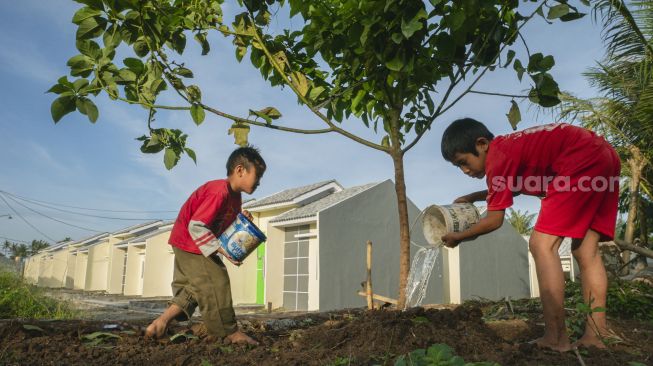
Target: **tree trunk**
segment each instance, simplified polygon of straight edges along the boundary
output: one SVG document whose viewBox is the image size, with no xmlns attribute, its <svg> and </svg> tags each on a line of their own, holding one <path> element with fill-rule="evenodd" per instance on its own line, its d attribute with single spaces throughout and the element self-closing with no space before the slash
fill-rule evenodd
<svg viewBox="0 0 653 366">
<path fill-rule="evenodd" d="M 400 237 L 400 257 L 399 280 L 399 292 L 397 305 L 398 309 L 404 309 L 406 302 L 406 289 L 410 266 L 410 233 L 408 212 L 404 171 L 403 151 L 401 150 L 400 129 L 400 118 L 402 110 L 402 105 L 398 105 L 395 109 L 391 110 L 388 115 L 390 144 L 391 148 L 390 154 L 393 160 L 395 175 L 395 188 L 398 206 Z"/>
<path fill-rule="evenodd" d="M 410 233 L 405 181 L 404 177 L 403 154 L 392 155 L 395 171 L 395 185 L 398 207 L 400 230 L 400 274 L 399 283 L 398 308 L 403 310 L 406 300 L 406 292 L 405 294 L 410 267 Z"/>
<path fill-rule="evenodd" d="M 632 145 L 629 149 L 632 156 L 627 161 L 630 171 L 631 177 L 629 187 L 630 194 L 628 215 L 626 223 L 625 235 L 624 240 L 627 242 L 632 243 L 634 238 L 635 226 L 635 221 L 637 214 L 639 203 L 639 187 L 644 160 L 639 149 Z M 622 251 L 622 263 L 629 263 L 631 255 L 630 251 Z M 629 272 L 629 266 L 625 266 L 621 274 L 626 276 Z"/>
</svg>

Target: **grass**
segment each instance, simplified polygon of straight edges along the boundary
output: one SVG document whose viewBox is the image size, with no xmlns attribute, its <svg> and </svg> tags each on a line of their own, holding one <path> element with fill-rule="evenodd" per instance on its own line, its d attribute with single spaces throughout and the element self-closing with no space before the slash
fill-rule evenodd
<svg viewBox="0 0 653 366">
<path fill-rule="evenodd" d="M 68 319 L 75 318 L 79 313 L 71 307 L 69 303 L 60 301 L 50 298 L 43 294 L 42 290 L 26 283 L 14 272 L 0 271 L 0 318 L 4 319 L 11 318 L 50 319 Z"/>
</svg>

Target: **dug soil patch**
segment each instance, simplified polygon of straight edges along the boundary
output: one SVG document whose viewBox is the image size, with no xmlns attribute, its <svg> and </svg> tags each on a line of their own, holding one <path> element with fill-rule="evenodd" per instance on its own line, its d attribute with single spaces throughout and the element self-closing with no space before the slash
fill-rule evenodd
<svg viewBox="0 0 653 366">
<path fill-rule="evenodd" d="M 0 365 L 201 365 L 393 365 L 399 355 L 437 343 L 445 343 L 467 362 L 490 361 L 505 365 L 579 365 L 578 356 L 572 352 L 563 354 L 539 349 L 524 342 L 541 335 L 542 327 L 536 320 L 510 320 L 485 323 L 479 307 L 461 306 L 454 309 L 441 310 L 416 308 L 405 312 L 385 310 L 365 311 L 359 309 L 328 313 L 310 314 L 289 318 L 239 317 L 240 327 L 262 343 L 257 347 L 224 344 L 210 339 L 199 325 L 174 325 L 163 340 L 144 340 L 142 336 L 145 322 L 34 321 L 5 320 L 0 322 Z M 611 344 L 607 350 L 581 350 L 580 354 L 586 365 L 628 365 L 630 361 L 653 366 L 653 324 L 612 321 L 612 326 L 618 334 L 625 335 L 618 343 Z"/>
</svg>

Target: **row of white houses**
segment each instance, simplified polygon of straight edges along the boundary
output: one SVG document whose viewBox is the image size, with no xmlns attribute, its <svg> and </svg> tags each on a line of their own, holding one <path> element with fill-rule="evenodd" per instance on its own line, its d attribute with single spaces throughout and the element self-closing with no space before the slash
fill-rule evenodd
<svg viewBox="0 0 653 366">
<path fill-rule="evenodd" d="M 370 239 L 373 243 L 373 275 L 374 293 L 396 298 L 399 275 L 399 233 L 396 197 L 393 182 L 388 181 L 347 188 L 332 180 L 290 189 L 246 203 L 242 206 L 253 214 L 255 224 L 266 233 L 268 240 L 239 267 L 226 263 L 230 274 L 233 302 L 237 305 L 267 304 L 288 310 L 325 310 L 364 306 L 366 300 L 357 294 L 366 275 L 365 242 Z M 155 221 L 129 227 L 113 233 L 105 233 L 81 240 L 58 244 L 27 259 L 24 268 L 24 278 L 31 283 L 46 287 L 75 289 L 147 297 L 170 297 L 174 256 L 168 241 L 173 222 Z M 438 259 L 430 281 L 426 299 L 427 303 L 458 303 L 471 298 L 501 299 L 505 297 L 522 298 L 537 295 L 526 241 L 508 223 L 502 228 L 455 249 L 444 249 Z M 422 245 L 426 245 L 419 222 L 412 229 L 412 254 Z M 409 215 L 412 223 L 420 211 L 409 199 Z"/>
</svg>

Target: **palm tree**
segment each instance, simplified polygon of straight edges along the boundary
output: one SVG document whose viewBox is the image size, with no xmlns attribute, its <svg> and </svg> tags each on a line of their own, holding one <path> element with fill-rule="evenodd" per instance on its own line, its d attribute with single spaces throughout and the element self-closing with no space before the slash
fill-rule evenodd
<svg viewBox="0 0 653 366">
<path fill-rule="evenodd" d="M 40 240 L 32 240 L 28 251 L 29 255 L 33 255 L 46 248 L 50 246 L 47 242 Z"/>
<path fill-rule="evenodd" d="M 507 219 L 512 226 L 522 235 L 531 235 L 533 228 L 533 222 L 536 216 L 536 213 L 531 214 L 527 211 L 522 212 L 519 210 L 515 210 L 510 208 L 508 212 Z"/>
</svg>

